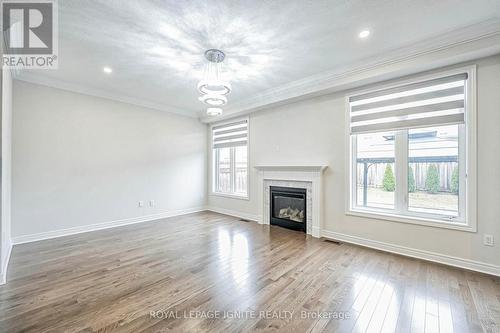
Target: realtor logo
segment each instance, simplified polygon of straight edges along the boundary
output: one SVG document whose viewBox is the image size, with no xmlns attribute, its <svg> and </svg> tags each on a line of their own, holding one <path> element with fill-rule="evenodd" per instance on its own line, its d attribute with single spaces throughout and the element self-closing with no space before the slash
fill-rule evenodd
<svg viewBox="0 0 500 333">
<path fill-rule="evenodd" d="M 26 69 L 33 68 L 57 69 L 57 4 L 55 0 L 46 0 L 32 1 L 18 0 L 2 0 L 3 37 L 5 41 L 3 59 L 3 66 Z"/>
</svg>

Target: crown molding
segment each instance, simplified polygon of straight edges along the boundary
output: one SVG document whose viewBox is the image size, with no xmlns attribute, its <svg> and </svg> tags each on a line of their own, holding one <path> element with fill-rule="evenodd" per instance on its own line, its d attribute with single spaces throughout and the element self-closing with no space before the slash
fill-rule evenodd
<svg viewBox="0 0 500 333">
<path fill-rule="evenodd" d="M 199 114 L 195 111 L 181 109 L 170 105 L 154 102 L 132 97 L 122 94 L 89 87 L 84 85 L 71 83 L 64 81 L 37 75 L 34 72 L 18 71 L 12 74 L 14 74 L 13 78 L 17 80 L 45 86 L 82 94 L 107 99 L 141 107 L 166 112 L 191 118 L 198 118 Z"/>
<path fill-rule="evenodd" d="M 269 89 L 239 102 L 234 102 L 231 107 L 226 109 L 224 115 L 217 117 L 201 117 L 200 121 L 208 123 L 245 115 L 261 110 L 282 105 L 309 98 L 361 87 L 362 86 L 424 71 L 490 56 L 500 53 L 500 18 L 493 18 L 467 27 L 450 31 L 440 36 L 406 46 L 369 59 L 365 59 L 348 66 L 340 66 L 330 71 L 311 76 Z"/>
<path fill-rule="evenodd" d="M 15 72 L 13 78 L 19 80 L 88 95 L 117 101 L 147 108 L 199 119 L 205 123 L 209 123 L 241 116 L 272 107 L 274 107 L 309 98 L 358 88 L 362 86 L 413 74 L 424 71 L 490 56 L 500 53 L 500 16 L 459 29 L 453 30 L 434 38 L 427 39 L 383 54 L 348 65 L 338 66 L 332 70 L 281 85 L 264 91 L 244 100 L 232 102 L 223 115 L 216 117 L 207 117 L 197 111 L 180 109 L 172 105 L 154 102 L 92 87 L 49 78 L 39 75 L 32 71 Z"/>
</svg>

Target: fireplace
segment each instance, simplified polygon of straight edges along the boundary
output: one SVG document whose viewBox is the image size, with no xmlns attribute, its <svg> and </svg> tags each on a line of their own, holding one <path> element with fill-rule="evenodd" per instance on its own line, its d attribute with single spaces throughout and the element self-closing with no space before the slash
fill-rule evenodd
<svg viewBox="0 0 500 333">
<path fill-rule="evenodd" d="M 306 232 L 307 217 L 306 206 L 306 189 L 298 188 L 284 187 L 270 186 L 270 224 L 301 231 Z"/>
</svg>

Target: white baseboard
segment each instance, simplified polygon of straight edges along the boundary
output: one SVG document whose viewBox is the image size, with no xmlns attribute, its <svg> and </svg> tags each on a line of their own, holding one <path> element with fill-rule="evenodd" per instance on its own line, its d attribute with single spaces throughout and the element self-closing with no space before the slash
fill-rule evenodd
<svg viewBox="0 0 500 333">
<path fill-rule="evenodd" d="M 228 215 L 248 220 L 257 222 L 261 224 L 262 219 L 260 215 L 250 214 L 221 208 L 210 206 L 206 206 L 206 210 L 226 215 Z"/>
<path fill-rule="evenodd" d="M 322 234 L 321 229 L 321 228 L 314 226 L 312 226 L 312 236 L 315 238 L 320 238 Z"/>
<path fill-rule="evenodd" d="M 170 211 L 154 214 L 130 218 L 82 226 L 45 232 L 34 234 L 17 236 L 12 238 L 13 245 L 21 244 L 65 236 L 82 233 L 127 225 L 152 221 L 166 218 L 176 216 L 188 214 L 197 212 L 204 211 L 206 207 L 196 207 L 187 209 Z"/>
<path fill-rule="evenodd" d="M 452 266 L 479 272 L 493 275 L 500 276 L 500 266 L 446 255 L 428 251 L 411 248 L 363 238 L 325 230 L 322 231 L 322 236 L 326 238 L 359 245 L 375 249 L 402 255 Z"/>
<path fill-rule="evenodd" d="M 14 245 L 32 242 L 76 234 L 122 226 L 138 223 L 148 222 L 165 218 L 199 212 L 207 210 L 222 214 L 229 215 L 261 223 L 261 216 L 208 206 L 209 207 L 197 207 L 183 210 L 169 211 L 161 213 L 95 224 L 40 233 L 13 237 L 11 243 L 8 247 L 8 253 L 2 267 L 0 279 L 0 284 L 4 284 L 6 280 L 6 274 L 13 244 Z M 441 254 L 433 252 L 411 248 L 339 233 L 326 230 L 322 230 L 321 236 L 327 238 L 354 244 L 411 257 L 439 263 L 493 275 L 500 276 L 500 266 Z"/>
<path fill-rule="evenodd" d="M 12 241 L 8 241 L 10 242 L 7 245 L 7 253 L 2 264 L 1 271 L 0 281 L 0 285 L 2 285 L 6 283 L 6 279 L 8 266 L 10 259 L 12 248 L 13 246 Z"/>
</svg>

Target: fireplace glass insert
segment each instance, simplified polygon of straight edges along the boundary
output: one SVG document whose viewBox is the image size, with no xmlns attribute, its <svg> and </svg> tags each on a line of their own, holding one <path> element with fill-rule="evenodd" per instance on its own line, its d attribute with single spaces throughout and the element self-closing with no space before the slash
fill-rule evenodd
<svg viewBox="0 0 500 333">
<path fill-rule="evenodd" d="M 272 225 L 276 225 L 295 230 L 306 232 L 306 223 L 307 219 L 306 212 L 306 189 L 285 187 L 280 187 L 270 186 L 270 222 Z"/>
</svg>

